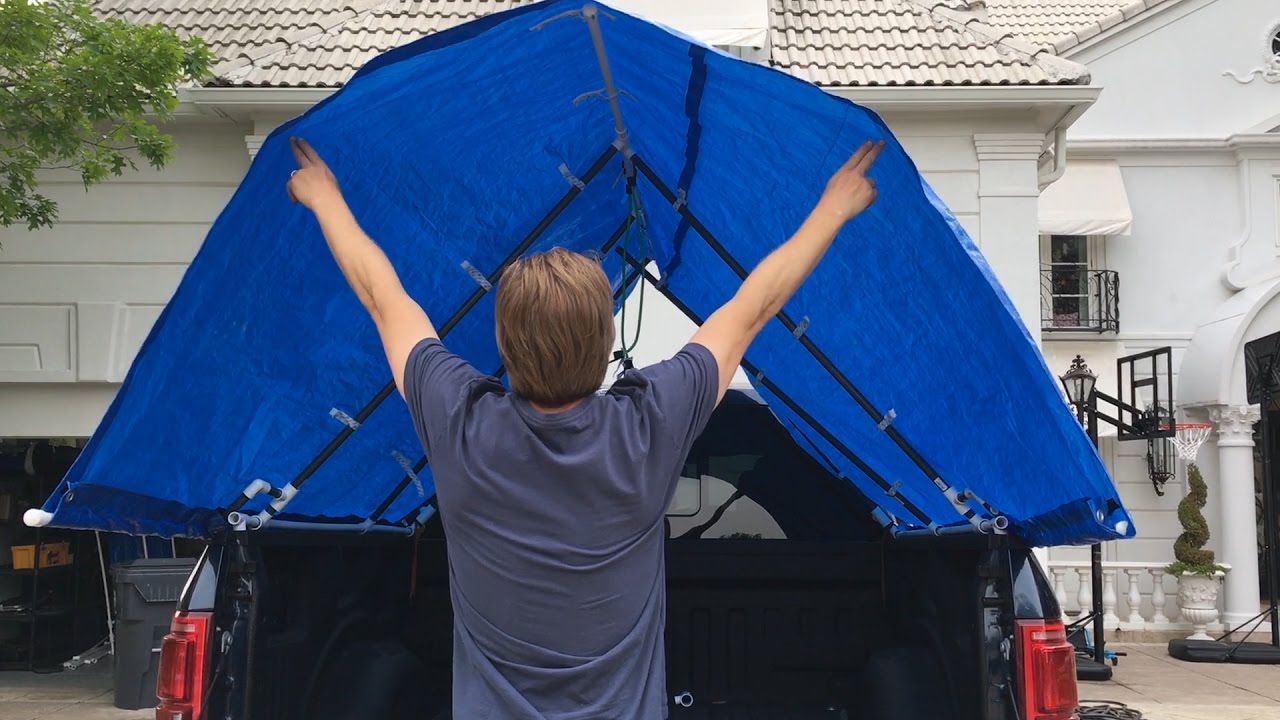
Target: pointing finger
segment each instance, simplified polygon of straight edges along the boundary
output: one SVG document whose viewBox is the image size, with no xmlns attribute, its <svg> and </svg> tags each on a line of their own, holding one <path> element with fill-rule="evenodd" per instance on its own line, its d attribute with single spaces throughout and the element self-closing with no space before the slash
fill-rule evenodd
<svg viewBox="0 0 1280 720">
<path fill-rule="evenodd" d="M 297 138 L 297 142 L 301 150 L 310 162 L 312 164 L 318 165 L 323 163 L 318 153 L 303 138 Z"/>
<path fill-rule="evenodd" d="M 310 159 L 302 147 L 300 139 L 292 136 L 289 140 L 291 150 L 296 162 L 301 169 L 311 165 Z"/>
<path fill-rule="evenodd" d="M 881 140 L 876 143 L 862 158 L 857 168 L 864 173 L 871 168 L 885 146 L 885 141 Z"/>
<path fill-rule="evenodd" d="M 860 147 L 850 158 L 844 165 L 842 169 L 854 168 L 871 149 L 872 143 L 869 141 L 862 144 Z"/>
</svg>

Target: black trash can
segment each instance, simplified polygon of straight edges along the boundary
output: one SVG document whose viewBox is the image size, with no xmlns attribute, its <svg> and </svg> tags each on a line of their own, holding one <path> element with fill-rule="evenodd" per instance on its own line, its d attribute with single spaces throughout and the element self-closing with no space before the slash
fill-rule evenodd
<svg viewBox="0 0 1280 720">
<path fill-rule="evenodd" d="M 157 704 L 156 689 L 160 648 L 163 638 L 169 631 L 173 614 L 187 580 L 196 565 L 194 559 L 140 559 L 113 567 L 116 615 L 115 630 L 114 685 L 115 707 L 133 710 L 153 707 Z"/>
</svg>

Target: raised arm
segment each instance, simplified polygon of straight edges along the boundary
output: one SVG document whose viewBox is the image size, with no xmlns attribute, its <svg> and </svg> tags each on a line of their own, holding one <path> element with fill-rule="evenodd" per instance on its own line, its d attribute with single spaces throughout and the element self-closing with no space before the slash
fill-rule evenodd
<svg viewBox="0 0 1280 720">
<path fill-rule="evenodd" d="M 884 141 L 864 144 L 830 180 L 819 202 L 796 233 L 764 259 L 746 279 L 732 299 L 709 317 L 690 340 L 707 348 L 716 358 L 719 377 L 718 402 L 724 395 L 748 347 L 767 322 L 779 312 L 817 265 L 844 224 L 870 206 L 877 197 L 875 182 L 866 175 L 884 146 Z"/>
<path fill-rule="evenodd" d="M 374 321 L 398 389 L 404 393 L 403 373 L 410 352 L 422 339 L 438 337 L 436 331 L 423 309 L 406 293 L 394 268 L 381 248 L 362 230 L 345 201 L 334 175 L 313 148 L 298 137 L 289 140 L 299 168 L 291 174 L 287 188 L 291 199 L 302 204 L 315 214 L 331 251 L 344 276 Z"/>
</svg>

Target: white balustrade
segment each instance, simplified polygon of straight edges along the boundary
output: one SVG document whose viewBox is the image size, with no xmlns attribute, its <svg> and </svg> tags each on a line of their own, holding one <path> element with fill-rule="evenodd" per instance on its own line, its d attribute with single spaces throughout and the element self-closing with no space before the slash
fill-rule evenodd
<svg viewBox="0 0 1280 720">
<path fill-rule="evenodd" d="M 1165 570 L 1162 568 L 1153 568 L 1149 570 L 1153 580 L 1153 590 L 1151 596 L 1151 602 L 1153 611 L 1151 620 L 1153 624 L 1158 625 L 1168 624 L 1172 621 L 1164 614 L 1164 609 L 1167 601 L 1164 589 L 1164 582 Z"/>
<path fill-rule="evenodd" d="M 1120 619 L 1116 613 L 1118 602 L 1116 588 L 1117 568 L 1104 566 L 1103 573 L 1103 598 L 1102 602 L 1104 613 L 1104 623 L 1106 628 L 1117 628 L 1120 624 Z"/>
<path fill-rule="evenodd" d="M 1188 622 L 1179 619 L 1177 609 L 1177 578 L 1165 573 L 1166 563 L 1108 561 L 1103 563 L 1103 578 L 1102 601 L 1105 627 L 1112 630 L 1179 630 L 1190 627 Z M 1064 619 L 1077 619 L 1089 613 L 1092 606 L 1092 581 L 1089 561 L 1070 561 L 1050 560 L 1047 572 L 1051 575 L 1054 594 L 1062 607 Z"/>
<path fill-rule="evenodd" d="M 1128 624 L 1135 629 L 1145 626 L 1145 618 L 1141 615 L 1142 601 L 1140 586 L 1140 579 L 1146 571 L 1141 568 L 1128 568 L 1124 570 L 1128 580 L 1129 589 L 1126 598 L 1129 607 Z"/>
<path fill-rule="evenodd" d="M 1062 610 L 1062 617 L 1064 621 L 1069 620 L 1067 613 L 1067 599 L 1066 580 L 1067 568 L 1061 567 L 1051 567 L 1049 569 L 1053 576 L 1054 594 Z"/>
<path fill-rule="evenodd" d="M 1093 594 L 1090 568 L 1087 563 L 1085 566 L 1076 568 L 1076 572 L 1079 580 L 1078 584 L 1079 588 L 1077 596 L 1077 605 L 1076 616 L 1081 617 L 1089 613 L 1092 607 Z"/>
</svg>

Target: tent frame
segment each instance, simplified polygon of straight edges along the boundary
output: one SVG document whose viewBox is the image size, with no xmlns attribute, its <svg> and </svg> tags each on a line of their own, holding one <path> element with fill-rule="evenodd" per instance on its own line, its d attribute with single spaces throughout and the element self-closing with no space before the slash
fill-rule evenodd
<svg viewBox="0 0 1280 720">
<path fill-rule="evenodd" d="M 368 518 L 358 523 L 284 520 L 275 520 L 274 516 L 284 508 L 296 493 L 298 488 L 314 471 L 302 479 L 278 489 L 261 479 L 251 482 L 225 513 L 226 522 L 237 530 L 258 530 L 270 522 L 273 528 L 341 532 L 389 532 L 408 535 L 426 523 L 434 512 L 435 494 L 431 495 L 400 520 L 390 524 L 380 523 L 381 518 L 430 461 L 424 453 Z M 491 286 L 506 268 L 549 227 L 551 223 L 603 168 L 598 161 L 580 185 L 571 183 L 575 187 L 539 223 L 517 250 L 507 257 L 497 270 L 487 279 Z M 317 468 L 334 453 L 323 454 L 331 447 L 336 450 L 386 397 L 380 392 L 355 418 L 355 427 L 347 426 L 322 452 Z M 611 251 L 635 219 L 627 217 L 611 234 L 598 251 L 603 255 Z M 261 494 L 269 494 L 274 500 L 261 512 L 253 516 L 240 512 L 246 502 Z M 465 305 L 453 315 L 440 332 L 441 337 L 454 328 L 466 314 L 475 307 L 477 296 L 474 292 Z M 625 297 L 629 288 L 641 278 L 637 271 L 623 277 L 613 296 L 615 302 Z M 500 379 L 506 372 L 505 366 L 500 366 L 493 376 Z M 615 152 L 604 154 L 605 165 L 617 151 L 611 146 Z M 481 288 L 478 292 L 482 295 L 487 291 Z"/>
<path fill-rule="evenodd" d="M 633 149 L 622 114 L 599 20 L 599 8 L 588 2 L 582 10 L 553 18 L 578 17 L 587 23 L 604 84 L 603 95 L 609 104 L 614 125 L 615 140 L 568 191 L 483 282 L 476 272 L 479 288 L 452 314 L 438 332 L 442 340 L 480 301 L 510 265 L 523 255 L 616 155 L 621 154 L 628 193 L 635 192 L 637 173 L 645 178 L 733 272 L 744 281 L 749 273 L 692 212 L 683 189 L 676 194 Z M 956 490 L 893 425 L 896 411 L 881 412 L 804 332 L 809 320 L 796 323 L 784 309 L 775 316 L 837 383 L 944 496 L 960 516 L 969 523 L 964 533 L 1005 534 L 1009 524 L 1007 518 L 968 489 Z M 262 480 L 255 480 L 221 513 L 235 530 L 261 529 L 290 502 L 297 492 L 395 390 L 394 382 L 388 382 L 293 480 L 279 489 Z M 902 494 L 897 484 L 891 484 L 808 413 L 759 369 L 744 358 L 742 367 L 886 493 L 923 524 L 924 528 L 902 528 L 898 519 L 886 511 L 872 513 L 894 538 L 907 534 L 939 535 L 958 532 L 954 526 L 943 527 Z M 434 496 L 396 525 L 378 525 L 377 520 L 413 480 L 408 473 L 371 516 L 361 523 L 332 523 L 288 521 L 288 527 L 315 529 L 360 529 L 385 528 L 400 532 L 414 532 L 415 525 L 406 525 L 411 517 L 429 517 Z M 624 261 L 638 271 L 634 281 L 648 281 L 692 321 L 700 325 L 703 320 L 645 268 L 651 257 L 638 261 L 621 252 Z M 258 494 L 269 494 L 273 499 L 265 509 L 253 516 L 239 511 Z M 601 253 L 606 255 L 634 219 L 629 216 L 603 247 Z M 414 474 L 427 466 L 425 455 L 413 468 Z M 617 292 L 625 293 L 628 283 L 625 278 Z"/>
<path fill-rule="evenodd" d="M 323 465 L 395 390 L 394 381 L 389 381 L 315 457 L 285 486 L 277 488 L 262 480 L 253 480 L 228 507 L 218 511 L 235 529 L 256 529 L 284 509 L 304 483 L 312 477 Z M 598 176 L 619 151 L 619 146 L 616 142 L 606 148 L 577 183 L 572 183 L 569 189 L 543 218 L 515 247 L 499 265 L 453 314 L 446 321 L 440 328 L 438 334 L 441 339 L 447 336 L 481 300 L 506 269 L 530 248 L 594 178 Z M 256 496 L 268 493 L 273 499 L 265 509 L 254 516 L 238 512 Z"/>
</svg>

